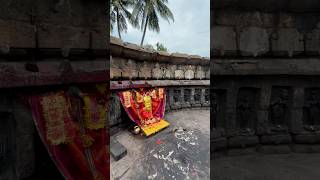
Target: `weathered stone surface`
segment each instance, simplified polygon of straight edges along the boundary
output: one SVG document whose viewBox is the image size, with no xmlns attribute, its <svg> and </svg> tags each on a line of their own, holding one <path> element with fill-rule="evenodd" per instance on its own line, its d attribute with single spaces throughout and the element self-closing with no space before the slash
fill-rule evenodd
<svg viewBox="0 0 320 180">
<path fill-rule="evenodd" d="M 304 51 L 303 40 L 303 35 L 296 30 L 298 29 L 290 28 L 279 28 L 275 34 L 273 34 L 272 43 L 272 50 L 274 54 L 283 56 L 287 56 L 291 57 L 296 54 L 298 54 Z"/>
<path fill-rule="evenodd" d="M 264 145 L 258 148 L 258 152 L 266 154 L 287 154 L 292 152 L 289 146 L 287 145 L 276 145 L 278 146 L 272 145 L 274 146 L 270 145 Z"/>
<path fill-rule="evenodd" d="M 219 138 L 215 139 L 211 139 L 210 142 L 211 144 L 210 145 L 213 151 L 222 150 L 227 148 L 227 139 L 225 138 Z"/>
<path fill-rule="evenodd" d="M 109 139 L 111 139 L 110 148 L 110 152 L 113 158 L 117 161 L 124 157 L 127 153 L 127 149 L 121 144 L 117 141 L 115 137 L 111 138 Z"/>
<path fill-rule="evenodd" d="M 267 32 L 266 29 L 261 28 L 257 27 L 248 27 L 250 28 L 243 29 L 241 33 L 240 34 L 240 50 L 242 55 L 247 56 L 252 56 L 257 57 L 255 56 L 261 55 L 269 51 L 269 37 Z"/>
<path fill-rule="evenodd" d="M 318 29 L 314 29 L 312 32 L 307 34 L 306 43 L 306 53 L 310 55 L 319 55 L 320 53 L 320 30 Z"/>
<path fill-rule="evenodd" d="M 174 71 L 174 75 L 175 79 L 184 79 L 185 78 L 183 69 L 182 68 L 180 65 L 178 65 L 176 70 Z"/>
<path fill-rule="evenodd" d="M 36 43 L 35 40 L 35 26 L 27 23 L 21 22 L 9 21 L 5 21 L 0 19 L 0 33 L 1 31 L 0 38 L 0 47 L 1 49 L 5 48 L 9 48 L 8 51 L 11 48 L 34 48 Z"/>
<path fill-rule="evenodd" d="M 134 79 L 138 77 L 138 73 L 137 66 L 136 62 L 130 59 L 129 59 L 126 64 L 121 70 L 122 74 L 122 78 L 125 78 Z"/>
<path fill-rule="evenodd" d="M 156 80 L 160 79 L 163 79 L 164 75 L 163 67 L 160 67 L 159 63 L 156 63 L 154 68 L 152 70 L 152 78 L 154 79 L 158 79 Z"/>
<path fill-rule="evenodd" d="M 194 70 L 195 68 L 190 65 L 186 68 L 188 69 L 186 70 L 184 75 L 185 77 L 185 79 L 189 80 L 193 79 L 195 75 Z"/>
<path fill-rule="evenodd" d="M 320 145 L 306 145 L 308 144 L 300 145 L 297 144 L 292 146 L 292 151 L 296 153 L 320 153 Z"/>
<path fill-rule="evenodd" d="M 150 67 L 150 63 L 149 65 L 145 60 L 142 64 L 140 63 L 137 65 L 140 67 L 139 70 L 139 78 L 142 79 L 151 79 L 152 77 L 152 68 Z"/>
<path fill-rule="evenodd" d="M 290 144 L 291 142 L 291 137 L 288 133 L 288 135 L 269 135 L 261 136 L 261 144 L 272 144 L 276 145 L 281 144 Z"/>
<path fill-rule="evenodd" d="M 303 134 L 299 135 L 295 135 L 293 138 L 294 142 L 298 144 L 311 144 L 320 143 L 320 134 Z"/>
<path fill-rule="evenodd" d="M 259 138 L 256 136 L 238 136 L 236 137 L 232 137 L 228 139 L 228 146 L 232 148 L 243 148 L 251 146 L 256 145 L 259 143 Z"/>
<path fill-rule="evenodd" d="M 216 26 L 211 29 L 212 41 L 212 49 L 214 50 L 214 54 L 212 55 L 220 55 L 222 56 L 226 55 L 230 55 L 235 54 L 237 50 L 236 43 L 236 34 L 233 28 L 232 27 L 224 26 Z"/>
</svg>

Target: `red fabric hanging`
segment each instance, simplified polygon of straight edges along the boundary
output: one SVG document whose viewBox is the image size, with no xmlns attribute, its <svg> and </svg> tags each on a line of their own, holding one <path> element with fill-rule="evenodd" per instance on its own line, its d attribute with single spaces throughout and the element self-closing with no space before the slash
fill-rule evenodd
<svg viewBox="0 0 320 180">
<path fill-rule="evenodd" d="M 45 94 L 32 96 L 28 99 L 36 126 L 39 134 L 48 151 L 49 154 L 64 177 L 69 180 L 105 180 L 109 179 L 109 154 L 107 146 L 109 142 L 106 130 L 106 124 L 107 98 L 97 92 L 84 93 L 82 100 L 79 98 L 72 97 L 63 91 L 58 92 L 53 92 Z"/>
<path fill-rule="evenodd" d="M 149 119 L 155 118 L 156 119 L 161 119 L 164 117 L 166 96 L 165 97 L 165 92 L 164 88 L 150 88 L 146 89 L 142 88 L 141 89 L 137 89 L 129 90 L 118 92 L 118 96 L 120 99 L 121 103 L 131 120 L 135 122 L 138 126 L 143 126 L 145 121 Z M 150 101 L 151 103 L 149 108 L 148 102 Z"/>
</svg>

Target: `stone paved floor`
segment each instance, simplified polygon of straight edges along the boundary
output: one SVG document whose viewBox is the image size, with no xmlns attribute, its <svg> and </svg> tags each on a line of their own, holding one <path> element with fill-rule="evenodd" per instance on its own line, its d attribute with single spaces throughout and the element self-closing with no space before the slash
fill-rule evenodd
<svg viewBox="0 0 320 180">
<path fill-rule="evenodd" d="M 210 110 L 192 109 L 167 113 L 165 119 L 169 121 L 171 125 L 167 128 L 150 137 L 135 135 L 125 130 L 120 132 L 112 137 L 110 138 L 117 138 L 117 140 L 127 148 L 127 155 L 119 161 L 116 161 L 111 157 L 111 179 L 125 179 L 136 180 L 153 179 L 157 180 L 178 179 L 198 179 L 205 180 L 210 178 L 210 155 L 209 151 L 210 147 L 209 135 L 210 127 Z"/>
<path fill-rule="evenodd" d="M 241 156 L 223 157 L 218 158 L 214 159 L 211 163 L 211 179 L 214 180 L 320 180 L 320 154 L 299 154 L 291 153 L 293 154 L 271 155 L 266 155 L 258 154 Z"/>
</svg>

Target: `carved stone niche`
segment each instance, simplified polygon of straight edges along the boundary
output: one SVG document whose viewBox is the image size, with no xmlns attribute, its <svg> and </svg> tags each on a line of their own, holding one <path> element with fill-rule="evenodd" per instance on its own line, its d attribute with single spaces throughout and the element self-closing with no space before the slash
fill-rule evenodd
<svg viewBox="0 0 320 180">
<path fill-rule="evenodd" d="M 215 89 L 210 93 L 211 97 L 211 103 L 210 114 L 211 112 L 210 121 L 210 130 L 211 148 L 215 151 L 222 150 L 226 148 L 227 146 L 227 140 L 225 136 L 226 120 L 225 116 L 226 104 L 226 90 L 217 90 Z"/>
<path fill-rule="evenodd" d="M 192 106 L 195 107 L 201 107 L 201 98 L 202 90 L 199 88 L 195 88 L 194 91 L 194 100 Z"/>
<path fill-rule="evenodd" d="M 224 131 L 224 129 L 226 126 L 226 118 L 225 120 L 226 114 L 226 90 L 218 89 L 214 89 L 211 96 L 211 105 L 212 103 L 211 110 L 211 130 L 215 132 L 214 133 L 218 131 Z"/>
<path fill-rule="evenodd" d="M 201 102 L 202 106 L 207 107 L 205 106 L 210 106 L 210 92 L 208 88 L 206 88 L 202 89 L 202 91 Z"/>
<path fill-rule="evenodd" d="M 320 88 L 308 88 L 306 89 L 305 90 L 305 94 L 303 110 L 303 126 L 305 131 L 310 132 L 320 132 Z"/>
<path fill-rule="evenodd" d="M 171 107 L 171 109 L 180 109 L 181 107 L 182 98 L 181 97 L 181 89 L 179 88 L 174 88 L 173 91 L 173 103 Z"/>
<path fill-rule="evenodd" d="M 120 101 L 118 97 L 115 93 L 111 93 L 110 100 L 110 114 L 109 125 L 111 126 L 121 123 L 121 105 Z"/>
<path fill-rule="evenodd" d="M 272 87 L 271 97 L 268 112 L 268 132 L 272 134 L 287 133 L 288 131 L 289 122 L 290 118 L 290 111 L 292 104 L 292 89 L 289 87 L 281 87 L 275 86 L 277 87 Z"/>
<path fill-rule="evenodd" d="M 166 112 L 170 111 L 170 97 L 169 90 L 167 87 L 165 91 L 166 91 L 166 105 L 165 110 Z"/>
<path fill-rule="evenodd" d="M 257 120 L 257 111 L 259 95 L 258 90 L 257 88 L 249 88 L 245 87 L 247 88 L 240 88 L 238 92 L 237 98 L 236 111 L 236 126 L 239 135 L 254 135 L 256 130 Z"/>
<path fill-rule="evenodd" d="M 189 88 L 185 88 L 187 89 L 184 89 L 184 96 L 183 94 L 184 102 L 183 107 L 188 108 L 186 107 L 191 107 L 191 91 L 193 91 Z"/>
<path fill-rule="evenodd" d="M 16 174 L 14 171 L 15 162 L 14 153 L 14 149 L 15 139 L 13 133 L 14 133 L 13 128 L 14 128 L 12 115 L 10 113 L 0 112 L 0 124 L 1 122 L 0 129 L 0 179 L 17 179 Z"/>
</svg>

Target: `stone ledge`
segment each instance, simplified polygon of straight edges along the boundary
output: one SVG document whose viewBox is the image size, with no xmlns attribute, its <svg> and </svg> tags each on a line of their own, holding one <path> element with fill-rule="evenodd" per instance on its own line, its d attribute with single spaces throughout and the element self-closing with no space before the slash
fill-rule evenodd
<svg viewBox="0 0 320 180">
<path fill-rule="evenodd" d="M 163 86 L 161 87 L 174 86 L 210 86 L 210 80 L 148 80 L 146 81 L 140 80 L 136 81 L 110 81 L 110 88 L 111 90 L 124 89 L 135 88 L 144 87 Z"/>
<path fill-rule="evenodd" d="M 306 58 L 304 59 L 253 59 L 237 59 L 239 60 L 231 59 L 216 59 L 212 61 L 211 70 L 212 75 L 320 75 L 320 59 L 316 58 Z"/>
<path fill-rule="evenodd" d="M 139 61 L 147 61 L 160 62 L 176 64 L 182 65 L 183 64 L 204 65 L 209 65 L 210 63 L 210 59 L 206 57 L 202 57 L 197 55 L 191 55 L 179 53 L 170 53 L 148 50 L 137 45 L 130 43 L 125 43 L 121 40 L 115 37 L 110 36 L 110 43 L 111 55 L 117 57 L 124 57 Z"/>
</svg>

